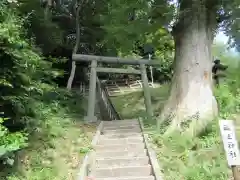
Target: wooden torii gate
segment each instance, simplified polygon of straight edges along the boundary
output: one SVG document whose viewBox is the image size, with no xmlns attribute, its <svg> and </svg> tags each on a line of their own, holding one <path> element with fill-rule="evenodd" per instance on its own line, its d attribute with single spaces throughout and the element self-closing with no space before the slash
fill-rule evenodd
<svg viewBox="0 0 240 180">
<path fill-rule="evenodd" d="M 96 90 L 97 73 L 111 73 L 132 74 L 141 74 L 141 78 L 143 83 L 144 99 L 144 101 L 146 109 L 148 116 L 153 116 L 153 112 L 152 108 L 150 91 L 148 81 L 146 70 L 146 64 L 149 65 L 154 65 L 159 64 L 159 61 L 146 59 L 137 59 L 123 58 L 113 57 L 97 56 L 91 55 L 77 54 L 73 54 L 72 56 L 72 60 L 76 62 L 83 61 L 87 62 L 91 62 L 90 80 L 89 89 L 88 106 L 87 115 L 84 119 L 89 122 L 96 121 L 97 121 L 97 117 L 95 115 L 96 92 Z M 109 68 L 97 67 L 98 63 L 98 62 L 102 62 L 112 64 L 138 65 L 140 65 L 140 70 L 132 70 L 116 68 Z"/>
</svg>

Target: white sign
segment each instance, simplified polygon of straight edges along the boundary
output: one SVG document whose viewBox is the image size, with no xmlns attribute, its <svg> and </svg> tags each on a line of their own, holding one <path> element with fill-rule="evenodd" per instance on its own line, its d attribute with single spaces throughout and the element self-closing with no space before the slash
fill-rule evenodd
<svg viewBox="0 0 240 180">
<path fill-rule="evenodd" d="M 234 121 L 232 120 L 220 120 L 219 122 L 220 130 L 223 142 L 224 148 L 226 153 L 228 164 L 229 166 L 233 166 L 240 165 L 240 154 L 238 145 L 238 141 L 237 141 L 235 132 Z"/>
</svg>

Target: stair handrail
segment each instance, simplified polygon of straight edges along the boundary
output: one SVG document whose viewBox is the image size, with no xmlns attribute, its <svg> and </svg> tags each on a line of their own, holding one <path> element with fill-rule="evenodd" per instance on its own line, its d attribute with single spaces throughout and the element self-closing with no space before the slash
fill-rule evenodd
<svg viewBox="0 0 240 180">
<path fill-rule="evenodd" d="M 97 92 L 99 95 L 99 99 L 105 107 L 104 107 L 106 111 L 109 118 L 109 120 L 120 120 L 122 119 L 120 115 L 116 110 L 115 107 L 112 102 L 109 95 L 106 87 L 104 83 L 99 80 L 97 76 Z"/>
</svg>

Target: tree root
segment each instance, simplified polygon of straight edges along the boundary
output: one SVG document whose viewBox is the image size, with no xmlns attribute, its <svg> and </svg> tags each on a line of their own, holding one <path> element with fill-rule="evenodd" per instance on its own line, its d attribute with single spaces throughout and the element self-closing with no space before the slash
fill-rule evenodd
<svg viewBox="0 0 240 180">
<path fill-rule="evenodd" d="M 198 107 L 193 107 L 189 106 L 185 109 L 180 107 L 187 107 L 182 104 L 178 105 L 177 106 L 173 100 L 172 102 L 170 98 L 163 110 L 158 121 L 158 128 L 162 128 L 166 129 L 164 132 L 163 136 L 168 136 L 177 131 L 186 134 L 187 136 L 194 137 L 198 136 L 207 126 L 211 121 L 215 119 L 217 115 L 216 102 L 215 98 L 211 99 L 213 100 L 212 105 L 208 103 L 209 106 L 203 109 L 198 109 Z M 191 110 L 187 109 L 189 108 L 193 108 Z"/>
</svg>

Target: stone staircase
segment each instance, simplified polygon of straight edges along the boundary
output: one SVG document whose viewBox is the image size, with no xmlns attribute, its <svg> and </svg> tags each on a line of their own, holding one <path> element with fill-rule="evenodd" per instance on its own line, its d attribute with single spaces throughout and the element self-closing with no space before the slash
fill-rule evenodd
<svg viewBox="0 0 240 180">
<path fill-rule="evenodd" d="M 117 120 L 113 121 L 103 121 L 102 128 L 99 136 L 95 146 L 95 164 L 92 170 L 91 175 L 96 180 L 163 180 L 158 174 L 161 172 L 156 172 L 156 168 L 153 167 L 154 163 L 151 157 L 144 137 L 142 131 L 141 125 L 138 120 Z M 157 171 L 161 171 L 158 168 Z"/>
</svg>

